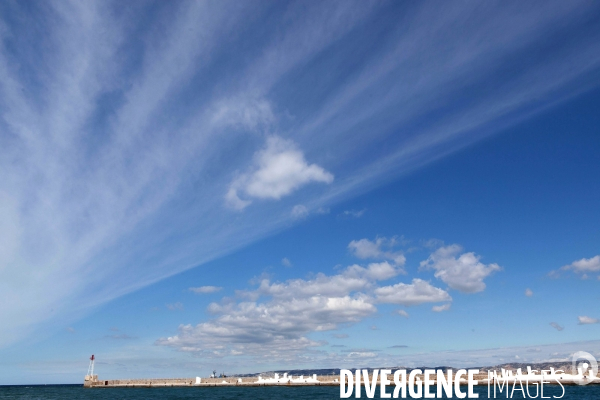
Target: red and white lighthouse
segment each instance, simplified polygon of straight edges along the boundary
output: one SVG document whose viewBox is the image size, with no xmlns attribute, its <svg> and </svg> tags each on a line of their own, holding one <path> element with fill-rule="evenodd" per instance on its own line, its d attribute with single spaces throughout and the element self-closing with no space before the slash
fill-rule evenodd
<svg viewBox="0 0 600 400">
<path fill-rule="evenodd" d="M 86 375 L 90 376 L 90 379 L 93 375 L 94 366 L 95 356 L 93 355 L 91 355 L 90 359 L 90 363 L 88 369 L 88 374 Z"/>
</svg>

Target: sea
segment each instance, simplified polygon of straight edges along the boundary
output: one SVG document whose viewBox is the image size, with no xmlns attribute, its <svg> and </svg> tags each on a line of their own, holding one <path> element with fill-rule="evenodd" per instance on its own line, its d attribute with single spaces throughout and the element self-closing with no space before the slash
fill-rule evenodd
<svg viewBox="0 0 600 400">
<path fill-rule="evenodd" d="M 286 387 L 211 387 L 153 388 L 100 388 L 92 389 L 84 388 L 80 385 L 36 385 L 0 386 L 0 399 L 74 399 L 91 399 L 95 400 L 116 399 L 174 400 L 179 399 L 209 399 L 213 400 L 240 399 L 248 400 L 275 399 L 291 400 L 334 399 L 340 399 L 340 388 L 336 386 Z M 588 386 L 565 386 L 565 392 L 562 399 L 585 400 L 600 400 L 600 385 Z M 476 386 L 474 392 L 479 394 L 480 399 L 496 398 L 501 399 L 507 399 L 542 398 L 539 392 L 537 398 L 534 389 L 524 395 L 518 390 L 512 393 L 497 393 L 495 398 L 493 392 L 488 396 L 487 386 Z M 560 386 L 544 386 L 543 398 L 559 398 L 563 393 Z M 379 399 L 381 394 L 377 391 L 374 398 Z M 363 389 L 361 399 L 367 398 Z M 350 398 L 355 399 L 354 393 Z"/>
</svg>

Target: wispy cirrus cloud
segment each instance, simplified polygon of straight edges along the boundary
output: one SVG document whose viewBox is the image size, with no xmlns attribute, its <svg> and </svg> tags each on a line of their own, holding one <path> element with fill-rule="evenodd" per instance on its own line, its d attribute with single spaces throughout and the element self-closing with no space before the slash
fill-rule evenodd
<svg viewBox="0 0 600 400">
<path fill-rule="evenodd" d="M 593 22 L 599 13 L 597 5 L 583 2 L 550 2 L 534 9 L 523 5 L 467 5 L 420 3 L 403 6 L 384 3 L 293 3 L 280 4 L 224 2 L 135 3 L 127 13 L 118 2 L 44 2 L 0 4 L 0 176 L 0 305 L 0 319 L 9 321 L 0 334 L 2 346 L 25 337 L 51 319 L 69 321 L 110 300 L 248 244 L 290 223 L 294 204 L 316 211 L 429 163 L 527 116 L 597 85 L 589 74 L 600 65 L 600 33 Z M 381 16 L 396 13 L 407 23 L 381 23 Z M 532 50 L 549 47 L 546 56 L 528 57 Z M 371 46 L 358 46 L 354 35 L 362 35 Z M 343 74 L 322 73 L 343 64 Z M 234 209 L 247 209 L 240 214 L 224 206 L 224 195 Z M 546 47 L 548 37 L 562 38 Z"/>
</svg>

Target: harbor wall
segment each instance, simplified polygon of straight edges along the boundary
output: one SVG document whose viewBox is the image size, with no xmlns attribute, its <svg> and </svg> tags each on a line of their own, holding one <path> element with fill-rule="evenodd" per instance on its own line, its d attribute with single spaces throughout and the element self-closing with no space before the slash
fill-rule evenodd
<svg viewBox="0 0 600 400">
<path fill-rule="evenodd" d="M 98 388 L 121 387 L 201 387 L 228 386 L 296 386 L 339 385 L 339 375 L 329 375 L 325 376 L 317 376 L 317 382 L 313 382 L 306 376 L 308 382 L 284 382 L 280 383 L 268 382 L 258 382 L 258 377 L 237 377 L 215 378 L 200 378 L 200 383 L 197 383 L 197 378 L 161 378 L 139 379 L 103 380 L 96 377 L 84 380 L 84 387 Z M 293 376 L 294 380 L 300 378 L 299 376 Z"/>
<path fill-rule="evenodd" d="M 275 382 L 267 377 L 261 382 L 257 376 L 249 377 L 203 378 L 192 377 L 188 378 L 166 378 L 132 379 L 106 380 L 98 379 L 97 375 L 85 377 L 84 387 L 93 388 L 136 387 L 208 387 L 231 386 L 317 386 L 322 385 L 335 386 L 339 386 L 339 375 L 317 375 L 316 380 L 312 380 L 313 376 L 304 376 L 306 382 L 298 382 L 299 376 L 291 377 L 297 382 Z M 479 381 L 479 385 L 487 385 L 487 373 L 475 374 L 474 379 Z M 393 377 L 389 377 L 391 386 L 394 386 Z M 417 379 L 423 381 L 424 377 L 421 375 L 417 375 Z M 466 385 L 467 381 L 461 379 L 460 385 Z M 599 379 L 591 384 L 600 384 L 600 379 Z M 380 380 L 378 376 L 376 383 L 379 384 Z M 369 375 L 370 380 L 372 383 L 372 375 Z M 550 384 L 557 384 L 553 380 Z M 566 385 L 571 383 L 564 382 Z M 433 380 L 434 384 L 437 382 Z"/>
</svg>

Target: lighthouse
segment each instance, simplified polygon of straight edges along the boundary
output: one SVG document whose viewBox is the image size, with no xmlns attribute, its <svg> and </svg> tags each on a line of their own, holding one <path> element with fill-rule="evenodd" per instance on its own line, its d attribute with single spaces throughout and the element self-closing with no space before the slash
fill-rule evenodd
<svg viewBox="0 0 600 400">
<path fill-rule="evenodd" d="M 84 387 L 88 386 L 86 387 L 92 386 L 92 383 L 98 381 L 97 375 L 94 375 L 94 370 L 95 356 L 91 355 L 87 373 L 84 380 Z"/>
</svg>

